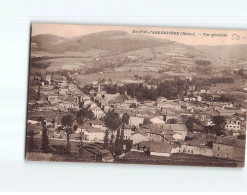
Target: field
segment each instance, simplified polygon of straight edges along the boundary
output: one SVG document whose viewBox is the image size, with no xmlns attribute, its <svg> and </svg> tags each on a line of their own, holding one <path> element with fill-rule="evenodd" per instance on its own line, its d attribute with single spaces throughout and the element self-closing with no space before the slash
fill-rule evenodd
<svg viewBox="0 0 247 195">
<path fill-rule="evenodd" d="M 131 152 L 120 159 L 118 159 L 114 162 L 120 163 L 137 164 L 146 164 L 167 165 L 172 165 L 193 166 L 204 166 L 225 167 L 238 167 L 243 165 L 243 162 L 239 162 L 231 160 L 217 158 L 215 157 L 209 157 L 197 155 L 179 154 L 171 154 L 171 156 L 170 157 L 150 156 L 144 153 L 135 152 Z"/>
</svg>

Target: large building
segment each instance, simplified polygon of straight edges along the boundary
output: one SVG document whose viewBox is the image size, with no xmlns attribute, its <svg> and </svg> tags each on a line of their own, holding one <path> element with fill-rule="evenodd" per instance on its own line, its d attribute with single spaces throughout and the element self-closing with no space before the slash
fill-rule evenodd
<svg viewBox="0 0 247 195">
<path fill-rule="evenodd" d="M 218 137 L 216 141 L 213 144 L 213 155 L 216 157 L 224 158 L 234 160 L 240 161 L 244 161 L 245 157 L 245 140 L 230 138 L 228 138 Z"/>
</svg>

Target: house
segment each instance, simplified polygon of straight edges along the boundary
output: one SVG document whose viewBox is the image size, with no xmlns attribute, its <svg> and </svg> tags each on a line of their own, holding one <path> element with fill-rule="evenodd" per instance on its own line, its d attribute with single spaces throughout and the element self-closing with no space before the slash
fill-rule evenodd
<svg viewBox="0 0 247 195">
<path fill-rule="evenodd" d="M 39 124 L 41 122 L 34 120 L 29 120 L 28 118 L 28 123 L 35 125 L 33 124 Z"/>
<path fill-rule="evenodd" d="M 92 107 L 92 111 L 95 117 L 97 118 L 101 118 L 105 116 L 104 110 L 103 112 L 100 107 L 96 106 L 93 108 Z"/>
<path fill-rule="evenodd" d="M 132 138 L 133 130 L 132 132 L 133 126 L 127 125 L 129 124 L 124 124 L 124 139 L 127 140 L 132 140 Z"/>
<path fill-rule="evenodd" d="M 102 130 L 106 130 L 107 129 L 103 121 L 102 121 L 98 119 L 90 121 L 89 122 L 89 123 L 92 127 L 101 129 Z"/>
<path fill-rule="evenodd" d="M 161 124 L 165 124 L 165 121 L 159 118 L 159 117 L 155 117 L 149 120 L 154 124 L 160 125 Z"/>
<path fill-rule="evenodd" d="M 157 156 L 163 156 L 170 157 L 172 148 L 172 145 L 167 142 L 162 142 L 158 143 L 160 142 L 148 141 L 144 141 L 139 144 L 139 147 L 145 149 L 143 148 L 148 148 L 150 151 L 150 155 Z"/>
<path fill-rule="evenodd" d="M 132 135 L 133 145 L 134 145 L 147 140 L 147 139 L 144 133 L 138 132 L 137 132 Z"/>
<path fill-rule="evenodd" d="M 64 88 L 60 88 L 58 92 L 58 94 L 62 95 L 66 95 L 68 93 L 68 89 Z"/>
<path fill-rule="evenodd" d="M 124 140 L 132 140 L 132 138 L 133 130 L 132 132 L 133 126 L 127 125 L 129 124 L 124 124 L 121 128 L 120 130 L 122 131 L 124 127 Z M 115 132 L 113 133 L 116 138 L 117 132 L 117 131 L 113 131 Z"/>
<path fill-rule="evenodd" d="M 102 158 L 102 162 L 108 162 L 106 163 L 113 162 L 114 162 L 114 157 L 112 155 L 108 155 L 103 157 Z"/>
<path fill-rule="evenodd" d="M 166 100 L 168 101 L 158 103 L 157 105 L 157 109 L 161 110 L 162 111 L 164 109 L 179 110 L 181 110 L 181 105 L 180 105 L 177 103 L 171 100 Z"/>
<path fill-rule="evenodd" d="M 173 143 L 178 140 L 181 139 L 181 135 L 176 133 L 172 131 L 165 131 L 163 132 L 162 133 L 162 134 L 164 138 L 164 140 L 168 141 L 169 143 Z"/>
<path fill-rule="evenodd" d="M 193 123 L 193 127 L 192 130 L 198 132 L 203 132 L 204 130 L 203 126 Z"/>
<path fill-rule="evenodd" d="M 50 127 L 46 129 L 48 130 L 47 131 L 48 137 L 54 138 L 56 134 L 56 130 L 58 129 Z"/>
<path fill-rule="evenodd" d="M 180 153 L 184 153 L 194 155 L 213 156 L 213 149 L 207 146 L 203 145 L 186 144 L 182 144 L 179 148 L 178 152 Z"/>
<path fill-rule="evenodd" d="M 51 75 L 46 75 L 45 79 L 49 84 L 50 86 L 51 82 Z"/>
<path fill-rule="evenodd" d="M 143 124 L 144 120 L 144 118 L 142 117 L 135 117 L 131 116 L 129 119 L 129 125 L 139 127 L 140 124 Z"/>
<path fill-rule="evenodd" d="M 226 119 L 225 129 L 234 134 L 236 134 L 240 132 L 241 130 L 241 124 L 240 120 L 236 119 L 228 119 L 227 121 Z"/>
<path fill-rule="evenodd" d="M 96 128 L 95 128 L 89 125 L 85 124 L 83 127 L 84 131 L 84 134 L 87 135 L 86 140 L 93 141 L 103 141 L 105 133 L 106 132 L 100 129 Z"/>
<path fill-rule="evenodd" d="M 144 133 L 146 137 L 147 140 L 152 141 L 158 142 L 162 142 L 164 141 L 164 137 L 162 133 L 163 133 L 163 129 L 152 124 L 150 125 L 146 125 L 142 126 L 142 129 L 141 127 L 140 132 Z"/>
<path fill-rule="evenodd" d="M 50 104 L 55 104 L 59 102 L 58 96 L 56 95 L 52 95 L 48 96 L 48 99 L 47 99 Z"/>
<path fill-rule="evenodd" d="M 184 140 L 187 135 L 188 131 L 187 127 L 183 124 L 166 124 L 162 125 L 162 126 L 165 131 L 169 131 L 170 130 L 181 136 L 178 136 L 177 139 L 179 139 Z"/>
<path fill-rule="evenodd" d="M 213 144 L 213 156 L 221 158 L 223 158 L 240 161 L 244 161 L 245 157 L 245 140 L 235 139 L 237 138 L 218 137 L 214 143 Z"/>
</svg>

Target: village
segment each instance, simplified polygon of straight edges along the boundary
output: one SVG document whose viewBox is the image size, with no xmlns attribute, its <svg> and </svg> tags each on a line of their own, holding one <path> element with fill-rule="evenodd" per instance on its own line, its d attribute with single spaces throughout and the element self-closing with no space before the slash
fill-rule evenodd
<svg viewBox="0 0 247 195">
<path fill-rule="evenodd" d="M 42 150 L 41 144 L 45 127 L 50 149 L 58 143 L 67 147 L 64 152 L 75 153 L 90 157 L 90 160 L 104 162 L 127 161 L 132 159 L 141 161 L 152 156 L 166 159 L 178 158 L 185 156 L 191 156 L 198 162 L 202 159 L 210 164 L 219 162 L 224 163 L 232 162 L 243 163 L 245 156 L 246 118 L 246 109 L 241 105 L 237 105 L 232 101 L 224 100 L 221 94 L 212 93 L 209 89 L 197 86 L 191 82 L 192 77 L 181 77 L 182 82 L 188 83 L 178 96 L 174 95 L 168 98 L 160 95 L 153 96 L 152 92 L 160 91 L 158 84 L 150 84 L 139 78 L 127 79 L 121 81 L 101 80 L 95 80 L 89 85 L 82 86 L 76 81 L 71 73 L 65 74 L 57 73 L 48 74 L 34 74 L 30 76 L 27 131 L 27 150 L 31 152 Z M 168 82 L 174 82 L 170 78 Z M 172 90 L 167 92 L 173 94 Z M 150 98 L 146 98 L 148 93 Z"/>
</svg>

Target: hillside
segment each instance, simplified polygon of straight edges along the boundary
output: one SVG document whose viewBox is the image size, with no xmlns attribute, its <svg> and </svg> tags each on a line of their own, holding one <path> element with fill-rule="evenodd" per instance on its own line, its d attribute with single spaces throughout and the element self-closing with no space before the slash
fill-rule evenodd
<svg viewBox="0 0 247 195">
<path fill-rule="evenodd" d="M 195 48 L 215 57 L 231 61 L 232 62 L 236 62 L 240 64 L 242 63 L 246 63 L 244 64 L 247 65 L 247 44 L 242 44 L 244 45 L 238 44 L 240 45 L 225 45 L 211 46 L 201 45 L 199 46 L 195 46 Z"/>
<path fill-rule="evenodd" d="M 102 32 L 90 34 L 72 38 L 65 38 L 52 35 L 37 35 L 32 37 L 31 67 L 36 70 L 41 70 L 56 71 L 60 69 L 72 70 L 79 69 L 81 74 L 91 74 L 106 71 L 123 73 L 131 71 L 148 74 L 152 72 L 156 75 L 179 75 L 197 76 L 222 75 L 221 73 L 228 74 L 234 69 L 245 65 L 247 57 L 246 53 L 247 49 L 247 45 L 223 46 L 195 46 L 187 45 L 172 41 L 145 36 L 130 34 L 124 31 L 102 31 Z M 195 62 L 203 62 L 200 64 Z M 206 66 L 204 62 L 208 62 Z"/>
<path fill-rule="evenodd" d="M 102 31 L 104 32 L 95 33 L 74 38 L 70 39 L 62 39 L 59 37 L 44 37 L 44 43 L 48 43 L 45 50 L 51 53 L 60 54 L 66 52 L 84 52 L 88 51 L 92 49 L 110 52 L 118 53 L 130 51 L 147 47 L 154 47 L 162 44 L 162 42 L 156 39 L 149 38 L 137 36 L 132 36 L 123 31 Z M 39 45 L 43 46 L 42 44 Z"/>
<path fill-rule="evenodd" d="M 55 45 L 63 42 L 67 40 L 66 38 L 60 37 L 55 35 L 47 34 L 42 34 L 40 35 L 32 36 L 31 41 L 32 51 L 34 50 L 43 51 L 47 51 L 48 49 L 49 48 Z"/>
</svg>

